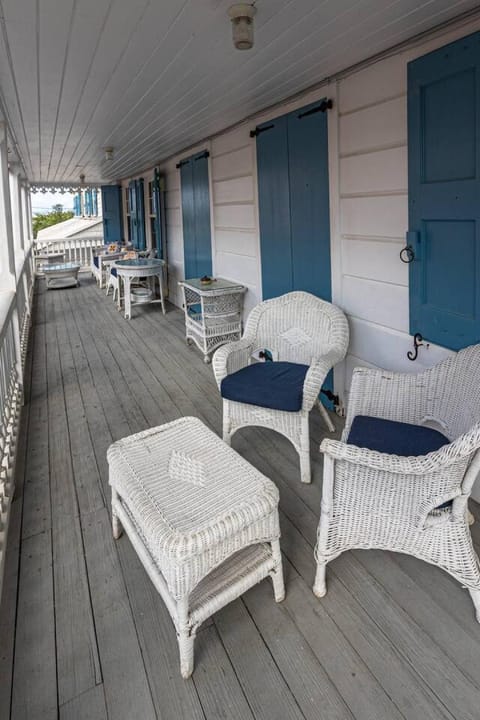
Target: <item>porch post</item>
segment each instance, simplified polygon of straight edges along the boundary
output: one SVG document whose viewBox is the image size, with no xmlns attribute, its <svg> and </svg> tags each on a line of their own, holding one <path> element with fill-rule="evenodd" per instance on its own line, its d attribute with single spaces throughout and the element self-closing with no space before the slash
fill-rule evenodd
<svg viewBox="0 0 480 720">
<path fill-rule="evenodd" d="M 25 225 L 28 242 L 28 246 L 29 248 L 33 240 L 33 219 L 30 187 L 27 180 L 25 183 L 24 191 L 25 193 L 25 207 L 26 223 Z"/>
<path fill-rule="evenodd" d="M 14 238 L 13 234 L 8 159 L 8 144 L 7 127 L 5 122 L 0 122 L 0 291 L 12 291 L 16 293 L 16 275 Z M 21 401 L 23 404 L 23 376 L 20 341 L 20 331 L 18 309 L 15 302 L 12 318 L 14 335 L 17 379 Z"/>
<path fill-rule="evenodd" d="M 10 171 L 9 178 L 10 182 L 11 198 L 12 225 L 15 255 L 15 266 L 18 267 L 20 259 L 23 259 L 24 253 L 23 230 L 22 208 L 21 195 L 21 184 L 20 180 L 21 166 L 17 163 L 10 163 Z"/>
</svg>

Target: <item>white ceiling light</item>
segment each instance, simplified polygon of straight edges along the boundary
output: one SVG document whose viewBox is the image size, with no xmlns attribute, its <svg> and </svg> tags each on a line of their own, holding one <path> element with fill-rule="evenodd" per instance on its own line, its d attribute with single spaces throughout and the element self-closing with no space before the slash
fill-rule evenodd
<svg viewBox="0 0 480 720">
<path fill-rule="evenodd" d="M 108 146 L 110 147 L 104 147 L 104 153 L 105 161 L 112 161 L 113 159 L 114 151 L 113 147 Z"/>
<path fill-rule="evenodd" d="M 254 38 L 254 34 L 253 19 L 257 9 L 252 4 L 240 3 L 230 6 L 228 13 L 232 23 L 232 37 L 235 48 L 241 50 L 247 50 L 253 48 Z"/>
</svg>

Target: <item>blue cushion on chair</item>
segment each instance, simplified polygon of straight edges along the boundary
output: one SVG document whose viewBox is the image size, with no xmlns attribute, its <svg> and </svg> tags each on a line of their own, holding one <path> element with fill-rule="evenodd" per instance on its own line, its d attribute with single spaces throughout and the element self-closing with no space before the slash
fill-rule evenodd
<svg viewBox="0 0 480 720">
<path fill-rule="evenodd" d="M 281 361 L 276 362 L 254 363 L 224 378 L 221 384 L 221 395 L 226 399 L 272 409 L 294 412 L 301 410 L 303 399 L 303 384 L 309 367 L 306 365 Z"/>
<path fill-rule="evenodd" d="M 436 430 L 426 427 L 378 418 L 365 416 L 356 416 L 352 424 L 347 443 L 384 453 L 402 456 L 420 456 L 436 450 L 450 442 L 443 434 Z"/>
<path fill-rule="evenodd" d="M 450 442 L 446 436 L 432 428 L 367 416 L 356 416 L 351 427 L 347 442 L 358 447 L 401 456 L 417 456 L 424 455 L 437 450 Z M 452 500 L 440 504 L 439 509 L 451 506 Z"/>
<path fill-rule="evenodd" d="M 95 266 L 95 267 L 99 268 L 99 260 L 98 256 L 94 256 L 93 258 L 93 262 Z"/>
<path fill-rule="evenodd" d="M 117 269 L 114 267 L 112 267 L 110 271 L 111 275 L 114 275 L 112 276 L 117 277 Z"/>
</svg>

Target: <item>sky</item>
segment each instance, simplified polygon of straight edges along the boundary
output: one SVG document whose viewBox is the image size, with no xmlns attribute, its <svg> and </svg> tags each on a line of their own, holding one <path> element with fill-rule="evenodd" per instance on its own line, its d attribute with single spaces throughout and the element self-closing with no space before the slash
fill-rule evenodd
<svg viewBox="0 0 480 720">
<path fill-rule="evenodd" d="M 73 201 L 74 195 L 67 192 L 63 194 L 59 193 L 45 193 L 37 192 L 35 193 L 31 193 L 32 211 L 34 215 L 37 213 L 49 212 L 55 204 L 62 204 L 65 210 L 73 210 Z"/>
</svg>

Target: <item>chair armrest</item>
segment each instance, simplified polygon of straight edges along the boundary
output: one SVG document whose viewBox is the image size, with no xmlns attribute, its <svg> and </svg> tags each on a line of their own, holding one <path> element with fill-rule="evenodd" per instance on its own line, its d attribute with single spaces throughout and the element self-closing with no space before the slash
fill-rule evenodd
<svg viewBox="0 0 480 720">
<path fill-rule="evenodd" d="M 313 361 L 310 366 L 306 374 L 303 389 L 303 402 L 302 409 L 310 411 L 318 398 L 322 385 L 329 371 L 339 362 L 343 359 L 344 354 L 335 350 L 331 350 L 320 358 Z"/>
<path fill-rule="evenodd" d="M 244 339 L 224 345 L 217 349 L 213 356 L 212 365 L 215 379 L 220 390 L 222 380 L 227 376 L 247 366 L 251 355 L 254 349 L 254 343 L 249 339 Z"/>
<path fill-rule="evenodd" d="M 407 457 L 383 453 L 349 444 L 344 442 L 331 439 L 323 439 L 319 450 L 336 460 L 342 460 L 373 469 L 395 474 L 423 476 L 452 466 L 458 463 L 463 463 L 466 467 L 473 453 L 477 450 L 480 443 L 480 435 L 478 430 L 474 435 L 468 433 L 455 441 L 435 451 L 422 456 L 411 456 Z"/>
<path fill-rule="evenodd" d="M 414 424 L 420 424 L 428 414 L 428 401 L 429 391 L 434 383 L 434 368 L 417 374 L 401 373 L 395 373 L 389 371 L 357 367 L 353 372 L 348 404 L 345 428 L 342 437 L 347 438 L 354 418 L 358 415 L 365 415 Z"/>
<path fill-rule="evenodd" d="M 366 496 L 370 497 L 373 504 L 385 504 L 386 513 L 389 506 L 398 499 L 405 507 L 410 507 L 411 522 L 419 529 L 424 529 L 433 521 L 430 513 L 446 502 L 453 500 L 452 512 L 455 517 L 464 516 L 466 504 L 471 487 L 465 487 L 464 478 L 468 477 L 470 470 L 469 465 L 479 443 L 478 433 L 468 433 L 456 441 L 424 456 L 412 457 L 401 457 L 361 448 L 338 441 L 325 439 L 319 448 L 331 460 L 338 462 L 338 470 L 334 474 L 334 485 L 341 483 L 335 494 L 341 497 L 346 494 L 355 503 L 355 495 L 358 494 L 357 502 L 361 504 Z M 330 486 L 329 494 L 331 503 L 334 496 L 334 487 Z M 339 489 L 346 484 L 345 490 Z"/>
</svg>

